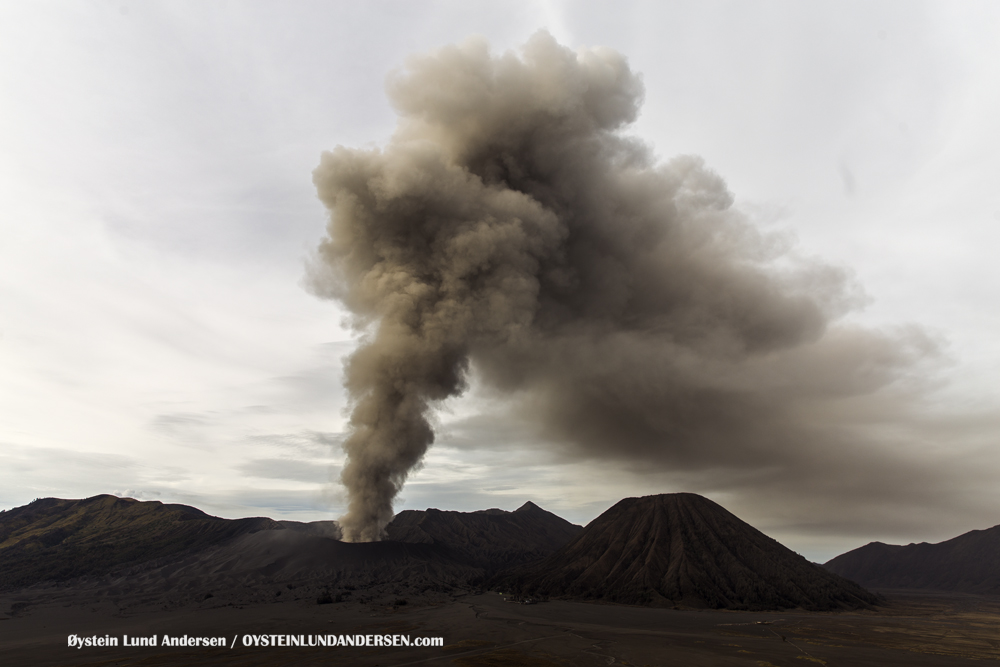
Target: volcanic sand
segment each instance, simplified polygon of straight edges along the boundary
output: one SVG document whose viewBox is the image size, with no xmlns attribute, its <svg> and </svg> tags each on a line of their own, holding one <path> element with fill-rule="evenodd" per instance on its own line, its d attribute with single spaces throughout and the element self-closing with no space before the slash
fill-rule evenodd
<svg viewBox="0 0 1000 667">
<path fill-rule="evenodd" d="M 459 667 L 547 667 L 555 665 L 616 665 L 802 667 L 811 664 L 837 666 L 954 666 L 985 659 L 1000 659 L 1000 597 L 887 591 L 888 604 L 876 611 L 826 613 L 677 610 L 557 601 L 528 605 L 508 603 L 497 593 L 444 595 L 439 593 L 409 599 L 405 605 L 393 605 L 394 600 L 316 604 L 315 598 L 294 600 L 287 590 L 283 601 L 220 605 L 212 599 L 177 609 L 155 609 L 61 587 L 43 587 L 0 596 L 0 663 L 8 667 L 66 665 L 158 667 L 192 665 L 455 665 Z M 243 634 L 388 634 L 444 638 L 444 648 L 243 648 Z M 153 634 L 239 637 L 236 648 L 68 648 L 67 635 L 149 636 Z"/>
</svg>

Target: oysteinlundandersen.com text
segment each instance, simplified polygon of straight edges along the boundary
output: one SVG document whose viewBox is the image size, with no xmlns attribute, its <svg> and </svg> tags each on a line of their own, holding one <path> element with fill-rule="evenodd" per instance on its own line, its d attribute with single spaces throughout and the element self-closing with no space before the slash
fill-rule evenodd
<svg viewBox="0 0 1000 667">
<path fill-rule="evenodd" d="M 445 645 L 442 637 L 414 637 L 396 634 L 317 635 L 313 634 L 244 634 L 240 643 L 245 647 L 438 647 Z M 230 640 L 226 637 L 213 637 L 154 635 L 141 637 L 122 635 L 120 643 L 118 637 L 109 635 L 84 637 L 74 634 L 68 636 L 68 646 L 74 648 L 129 647 L 227 647 L 233 649 L 241 636 L 236 635 Z"/>
</svg>

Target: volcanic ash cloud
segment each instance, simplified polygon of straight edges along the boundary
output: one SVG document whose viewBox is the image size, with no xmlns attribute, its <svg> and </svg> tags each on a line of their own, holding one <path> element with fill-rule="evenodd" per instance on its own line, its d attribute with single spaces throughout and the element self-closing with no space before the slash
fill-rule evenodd
<svg viewBox="0 0 1000 667">
<path fill-rule="evenodd" d="M 337 149 L 324 154 L 313 179 L 330 214 L 327 234 L 309 271 L 313 290 L 345 304 L 365 338 L 346 364 L 345 383 L 353 402 L 342 481 L 349 492 L 349 509 L 341 521 L 347 540 L 378 540 L 393 514 L 392 501 L 435 437 L 427 416 L 435 402 L 462 393 L 471 363 L 489 386 L 532 396 L 530 413 L 551 437 L 574 444 L 582 454 L 649 460 L 676 467 L 773 458 L 801 432 L 801 418 L 787 401 L 861 392 L 886 381 L 904 361 L 910 347 L 863 331 L 828 332 L 828 324 L 851 305 L 841 272 L 790 257 L 780 239 L 761 234 L 735 210 L 724 182 L 693 156 L 657 164 L 648 145 L 621 133 L 638 115 L 644 87 L 621 54 L 603 48 L 572 52 L 543 32 L 532 37 L 520 52 L 493 56 L 484 42 L 473 40 L 412 59 L 388 80 L 388 94 L 399 115 L 398 129 L 383 149 Z"/>
</svg>

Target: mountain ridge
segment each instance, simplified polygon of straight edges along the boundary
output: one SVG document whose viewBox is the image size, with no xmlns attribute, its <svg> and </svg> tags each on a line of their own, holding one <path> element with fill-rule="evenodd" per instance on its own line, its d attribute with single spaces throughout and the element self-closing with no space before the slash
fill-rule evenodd
<svg viewBox="0 0 1000 667">
<path fill-rule="evenodd" d="M 496 509 L 468 513 L 436 510 L 410 510 L 399 513 L 389 527 L 390 540 L 375 546 L 340 542 L 340 528 L 336 521 L 301 522 L 266 518 L 222 519 L 190 506 L 102 495 L 79 500 L 46 498 L 0 513 L 0 590 L 23 587 L 46 581 L 58 582 L 125 571 L 142 575 L 161 567 L 171 569 L 181 563 L 193 577 L 200 566 L 207 574 L 229 567 L 249 573 L 258 566 L 270 576 L 305 576 L 308 569 L 316 576 L 326 572 L 364 580 L 399 576 L 405 572 L 431 572 L 434 584 L 479 580 L 504 568 L 544 558 L 581 529 L 529 502 L 513 512 Z M 323 558 L 334 558 L 335 563 L 324 563 Z"/>
<path fill-rule="evenodd" d="M 835 557 L 822 566 L 828 570 L 874 588 L 921 589 L 973 593 L 1000 594 L 1000 525 L 987 529 L 971 531 L 939 543 L 912 543 L 908 545 L 891 545 L 880 542 L 873 542 Z"/>
<path fill-rule="evenodd" d="M 512 513 L 494 508 L 467 513 L 434 509 L 400 511 L 386 528 L 387 538 L 393 541 L 442 545 L 448 548 L 454 558 L 489 571 L 496 571 L 546 557 L 571 539 L 583 529 L 539 507 L 529 501 Z"/>
<path fill-rule="evenodd" d="M 72 500 L 45 498 L 0 514 L 0 589 L 29 585 L 43 580 L 62 581 L 84 575 L 108 572 L 118 567 L 163 558 L 206 547 L 244 534 L 280 527 L 278 523 L 264 517 L 229 520 L 211 516 L 190 506 L 132 499 L 103 494 L 86 499 Z"/>
</svg>

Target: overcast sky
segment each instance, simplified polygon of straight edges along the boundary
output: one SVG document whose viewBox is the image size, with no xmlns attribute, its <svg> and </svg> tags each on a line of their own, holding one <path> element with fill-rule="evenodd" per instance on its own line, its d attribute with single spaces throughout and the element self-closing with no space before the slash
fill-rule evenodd
<svg viewBox="0 0 1000 667">
<path fill-rule="evenodd" d="M 660 159 L 695 153 L 726 180 L 738 207 L 765 230 L 786 233 L 803 253 L 847 269 L 867 303 L 846 317 L 871 328 L 915 327 L 940 343 L 941 355 L 920 367 L 918 420 L 872 426 L 903 434 L 906 459 L 925 473 L 949 481 L 908 508 L 891 500 L 870 508 L 846 502 L 852 485 L 832 478 L 826 490 L 800 502 L 713 477 L 710 469 L 683 475 L 573 457 L 518 419 L 498 418 L 498 398 L 475 388 L 438 412 L 438 441 L 403 492 L 398 508 L 513 509 L 528 500 L 583 524 L 624 496 L 677 491 L 701 492 L 804 555 L 820 561 L 875 539 L 888 542 L 936 541 L 1000 523 L 1000 497 L 992 490 L 1000 473 L 1000 266 L 1000 85 L 1000 6 L 995 3 L 839 2 L 132 2 L 3 3 L 0 15 L 0 507 L 11 508 L 45 496 L 76 498 L 104 493 L 188 503 L 224 517 L 259 515 L 306 520 L 336 517 L 345 509 L 338 478 L 346 414 L 340 360 L 356 346 L 338 307 L 303 288 L 304 264 L 324 233 L 325 213 L 311 177 L 324 149 L 385 145 L 396 122 L 383 82 L 408 57 L 481 34 L 497 53 L 517 48 L 541 28 L 572 48 L 607 46 L 624 54 L 647 88 L 641 116 L 626 132 L 653 145 Z M 841 487 L 846 509 L 833 507 Z"/>
</svg>

